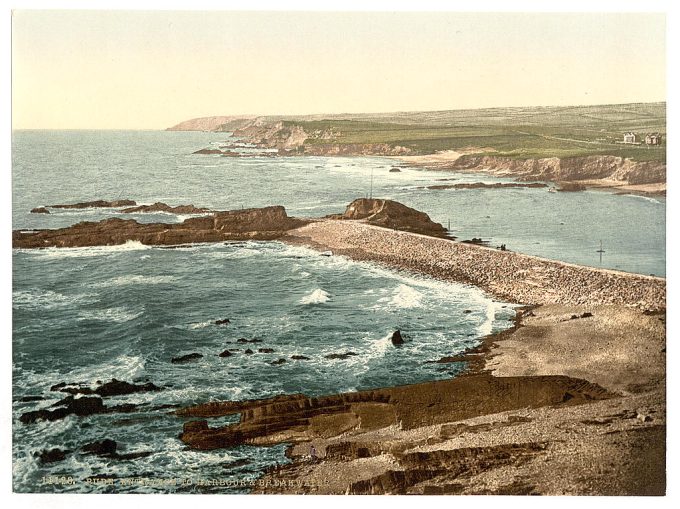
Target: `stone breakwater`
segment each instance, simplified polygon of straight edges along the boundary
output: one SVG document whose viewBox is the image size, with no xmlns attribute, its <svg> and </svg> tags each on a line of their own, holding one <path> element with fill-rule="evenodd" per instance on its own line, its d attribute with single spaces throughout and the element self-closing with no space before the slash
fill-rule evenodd
<svg viewBox="0 0 680 509">
<path fill-rule="evenodd" d="M 346 255 L 356 260 L 377 262 L 395 268 L 425 274 L 439 279 L 475 285 L 501 299 L 523 304 L 566 304 L 586 306 L 613 304 L 632 306 L 647 310 L 666 309 L 666 280 L 660 278 L 574 265 L 506 251 L 377 227 L 356 221 L 325 220 L 307 225 L 289 232 L 284 241 L 311 245 Z"/>
</svg>

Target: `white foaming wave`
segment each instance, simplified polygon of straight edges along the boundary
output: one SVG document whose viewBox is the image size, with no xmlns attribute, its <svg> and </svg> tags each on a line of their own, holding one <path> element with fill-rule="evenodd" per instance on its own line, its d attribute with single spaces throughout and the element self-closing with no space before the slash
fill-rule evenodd
<svg viewBox="0 0 680 509">
<path fill-rule="evenodd" d="M 212 325 L 215 323 L 212 321 L 204 321 L 206 322 L 194 323 L 193 323 L 189 325 L 189 329 L 201 329 Z"/>
<path fill-rule="evenodd" d="M 93 320 L 108 321 L 120 323 L 132 320 L 142 315 L 145 311 L 136 312 L 127 308 L 121 307 L 116 307 L 100 310 L 84 310 L 80 312 L 79 320 Z"/>
<path fill-rule="evenodd" d="M 178 278 L 174 276 L 155 276 L 133 275 L 127 275 L 118 277 L 99 283 L 95 283 L 90 286 L 95 287 L 103 287 L 122 286 L 136 284 L 160 284 L 171 283 L 178 280 Z"/>
<path fill-rule="evenodd" d="M 412 287 L 405 284 L 399 284 L 391 297 L 384 297 L 378 300 L 378 302 L 387 302 L 387 306 L 397 308 L 402 308 L 404 309 L 421 307 L 424 294 Z"/>
<path fill-rule="evenodd" d="M 299 300 L 300 304 L 306 305 L 310 305 L 321 304 L 326 302 L 330 299 L 330 295 L 325 291 L 321 289 L 316 289 Z"/>
<path fill-rule="evenodd" d="M 89 382 L 93 383 L 98 380 L 105 382 L 113 378 L 126 381 L 131 381 L 141 376 L 145 370 L 145 360 L 140 356 L 123 354 L 105 363 L 92 366 L 88 366 L 73 370 L 68 373 L 69 379 L 76 381 Z M 55 376 L 55 380 L 59 378 L 57 381 L 63 381 L 63 374 Z"/>
<path fill-rule="evenodd" d="M 138 241 L 129 241 L 124 244 L 109 246 L 75 247 L 73 248 L 59 248 L 53 247 L 42 249 L 18 249 L 17 251 L 30 254 L 40 258 L 70 258 L 91 257 L 142 250 L 152 249 L 152 246 L 147 246 Z"/>
<path fill-rule="evenodd" d="M 655 204 L 663 204 L 663 202 L 657 199 L 648 196 L 632 194 L 625 194 L 624 196 L 628 197 L 639 198 Z"/>
<path fill-rule="evenodd" d="M 96 296 L 91 294 L 66 295 L 48 290 L 43 292 L 36 290 L 31 291 L 15 291 L 12 295 L 12 302 L 13 308 L 34 309 L 51 309 L 63 307 L 67 307 L 74 304 L 91 303 L 98 301 Z"/>
<path fill-rule="evenodd" d="M 502 306 L 506 305 L 487 297 L 480 291 L 471 295 L 473 301 L 478 304 L 483 308 L 485 315 L 485 320 L 476 328 L 481 336 L 489 336 L 493 331 L 493 327 L 496 320 L 496 313 L 501 310 Z"/>
</svg>

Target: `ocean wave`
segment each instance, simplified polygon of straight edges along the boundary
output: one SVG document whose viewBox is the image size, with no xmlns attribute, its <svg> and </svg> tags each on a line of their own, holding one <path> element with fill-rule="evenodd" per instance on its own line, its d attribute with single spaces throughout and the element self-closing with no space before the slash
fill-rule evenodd
<svg viewBox="0 0 680 509">
<path fill-rule="evenodd" d="M 137 284 L 165 284 L 174 282 L 178 280 L 178 277 L 168 275 L 160 276 L 129 275 L 128 275 L 115 278 L 99 283 L 95 283 L 89 286 L 96 287 L 104 287 L 121 286 Z"/>
<path fill-rule="evenodd" d="M 147 246 L 138 241 L 128 241 L 124 244 L 109 246 L 78 247 L 68 248 L 61 248 L 53 247 L 42 249 L 19 249 L 15 251 L 24 252 L 39 258 L 69 258 L 92 257 L 118 253 L 124 253 L 134 251 L 153 249 L 151 246 Z"/>
<path fill-rule="evenodd" d="M 132 320 L 142 315 L 145 311 L 140 311 L 136 312 L 127 308 L 121 307 L 116 307 L 100 310 L 84 310 L 80 312 L 79 320 L 87 320 L 108 321 L 120 323 Z"/>
<path fill-rule="evenodd" d="M 664 202 L 663 202 L 658 199 L 647 196 L 634 194 L 626 194 L 622 196 L 637 198 L 645 200 L 652 203 L 659 204 L 664 204 Z"/>
<path fill-rule="evenodd" d="M 321 289 L 316 289 L 299 300 L 300 304 L 306 305 L 321 304 L 326 302 L 330 299 L 330 295 L 325 291 Z"/>
<path fill-rule="evenodd" d="M 75 304 L 92 303 L 97 301 L 97 296 L 90 294 L 86 294 L 66 295 L 49 290 L 45 291 L 33 290 L 28 291 L 15 291 L 12 295 L 12 304 L 13 308 L 22 309 L 53 309 L 63 307 L 67 307 Z"/>
<path fill-rule="evenodd" d="M 72 370 L 68 374 L 69 380 L 94 383 L 98 380 L 105 381 L 115 378 L 119 380 L 130 381 L 140 377 L 145 371 L 145 360 L 140 356 L 124 354 L 116 357 L 107 362 L 91 366 L 86 366 Z M 63 381 L 64 374 L 55 374 L 49 383 L 51 384 Z"/>
<path fill-rule="evenodd" d="M 388 307 L 408 309 L 411 308 L 421 307 L 424 296 L 421 292 L 412 287 L 405 284 L 399 284 L 391 297 L 384 297 L 378 300 L 378 302 L 386 302 Z"/>
</svg>

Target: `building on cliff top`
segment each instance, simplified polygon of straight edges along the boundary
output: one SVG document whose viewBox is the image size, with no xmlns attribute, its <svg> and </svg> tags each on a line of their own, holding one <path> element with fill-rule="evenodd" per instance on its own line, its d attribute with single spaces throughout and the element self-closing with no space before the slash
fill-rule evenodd
<svg viewBox="0 0 680 509">
<path fill-rule="evenodd" d="M 637 143 L 637 136 L 635 133 L 631 132 L 626 132 L 623 137 L 623 143 Z"/>
<path fill-rule="evenodd" d="M 650 145 L 660 145 L 662 141 L 662 135 L 658 133 L 651 133 L 646 135 L 645 140 L 645 144 Z"/>
</svg>

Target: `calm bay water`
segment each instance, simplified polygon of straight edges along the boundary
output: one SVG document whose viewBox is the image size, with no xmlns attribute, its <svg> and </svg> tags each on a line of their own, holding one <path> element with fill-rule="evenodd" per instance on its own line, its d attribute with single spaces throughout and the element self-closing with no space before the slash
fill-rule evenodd
<svg viewBox="0 0 680 509">
<path fill-rule="evenodd" d="M 477 289 L 409 276 L 279 243 L 249 242 L 203 245 L 177 249 L 150 248 L 133 242 L 125 246 L 13 252 L 13 425 L 14 485 L 16 491 L 190 491 L 198 488 L 135 486 L 110 488 L 79 483 L 61 487 L 40 484 L 45 475 L 141 477 L 251 478 L 268 465 L 285 462 L 284 447 L 245 447 L 207 453 L 186 450 L 177 438 L 183 421 L 157 408 L 162 405 L 184 405 L 211 400 L 257 398 L 296 391 L 314 395 L 417 382 L 453 376 L 462 366 L 425 363 L 464 350 L 485 335 L 509 326 L 513 307 L 493 300 Z M 46 216 L 28 213 L 35 206 L 99 199 L 131 198 L 142 204 L 158 201 L 223 209 L 283 204 L 291 215 L 317 216 L 340 211 L 354 198 L 367 194 L 371 171 L 374 175 L 374 196 L 394 199 L 427 212 L 462 238 L 481 237 L 514 250 L 594 266 L 601 238 L 606 250 L 603 266 L 644 273 L 664 274 L 664 200 L 622 196 L 599 192 L 551 194 L 544 189 L 430 190 L 419 189 L 452 177 L 461 182 L 494 182 L 508 179 L 413 170 L 389 173 L 395 162 L 382 158 L 331 158 L 239 159 L 190 154 L 197 149 L 223 142 L 225 133 L 28 131 L 15 133 L 13 143 L 13 228 L 54 228 L 110 216 L 112 212 L 100 209 L 60 211 Z M 47 407 L 61 398 L 49 386 L 64 381 L 91 384 L 114 377 L 126 381 L 150 381 L 165 388 L 161 392 L 110 398 L 107 404 L 137 403 L 140 411 L 22 425 L 17 419 L 23 412 Z M 147 458 L 125 461 L 81 454 L 83 444 L 105 438 L 117 440 L 122 452 L 151 451 Z M 63 462 L 42 464 L 34 454 L 55 447 L 71 451 Z M 157 214 L 130 216 L 142 221 L 182 221 L 181 215 Z M 170 358 L 194 352 L 204 355 L 192 364 L 171 364 Z M 401 348 L 393 348 L 388 335 L 399 328 L 409 341 Z M 249 463 L 228 472 L 223 465 L 244 457 Z M 246 347 L 275 349 L 273 353 L 243 354 Z M 343 360 L 324 356 L 349 351 L 359 354 Z M 259 338 L 261 343 L 243 346 L 236 339 Z M 217 357 L 226 348 L 241 349 L 229 358 Z M 20 402 L 24 396 L 43 396 L 43 401 Z M 215 319 L 231 318 L 228 326 L 215 326 Z M 293 361 L 291 355 L 305 355 L 309 360 Z M 288 360 L 283 365 L 270 364 L 281 357 Z"/>
</svg>

